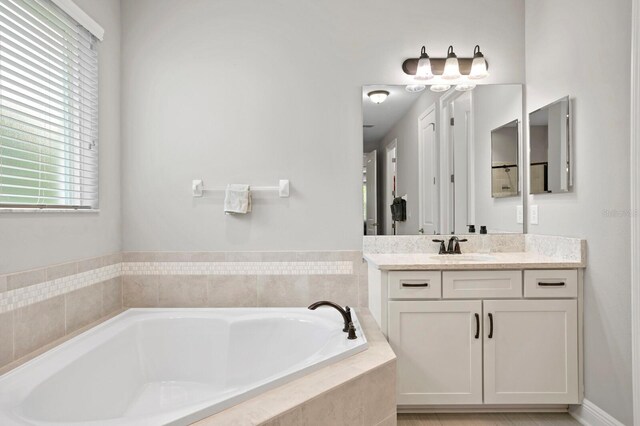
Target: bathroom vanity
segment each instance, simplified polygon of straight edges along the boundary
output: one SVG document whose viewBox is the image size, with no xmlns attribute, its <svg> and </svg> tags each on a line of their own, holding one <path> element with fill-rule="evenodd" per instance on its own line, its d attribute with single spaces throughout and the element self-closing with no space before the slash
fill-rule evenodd
<svg viewBox="0 0 640 426">
<path fill-rule="evenodd" d="M 566 410 L 568 404 L 580 404 L 583 397 L 582 366 L 582 331 L 584 244 L 576 239 L 579 255 L 572 257 L 544 254 L 539 251 L 497 252 L 485 254 L 440 255 L 435 253 L 365 253 L 368 268 L 369 308 L 397 355 L 397 399 L 400 412 L 476 410 L 505 410 L 524 406 L 528 409 Z M 553 249 L 553 242 L 542 246 Z"/>
</svg>

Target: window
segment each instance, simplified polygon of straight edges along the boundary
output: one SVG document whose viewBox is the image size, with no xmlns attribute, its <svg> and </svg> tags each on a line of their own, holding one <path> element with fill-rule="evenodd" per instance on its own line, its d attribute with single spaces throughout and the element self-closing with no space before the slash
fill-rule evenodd
<svg viewBox="0 0 640 426">
<path fill-rule="evenodd" d="M 0 0 L 0 208 L 44 208 L 98 209 L 98 58 L 96 48 L 97 39 L 87 30 L 49 0 Z"/>
</svg>

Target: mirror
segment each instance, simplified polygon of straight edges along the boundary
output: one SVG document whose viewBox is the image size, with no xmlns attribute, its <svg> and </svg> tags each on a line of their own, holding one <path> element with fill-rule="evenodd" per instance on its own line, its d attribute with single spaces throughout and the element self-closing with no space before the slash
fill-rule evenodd
<svg viewBox="0 0 640 426">
<path fill-rule="evenodd" d="M 570 100 L 567 96 L 529 114 L 530 162 L 530 177 L 529 186 L 531 194 L 556 193 L 569 192 L 572 186 L 571 171 L 571 149 Z"/>
<path fill-rule="evenodd" d="M 521 128 L 523 113 L 523 96 L 522 85 L 481 85 L 470 91 L 458 91 L 451 89 L 444 92 L 433 92 L 426 86 L 373 85 L 363 87 L 362 97 L 363 111 L 363 185 L 364 235 L 466 234 L 472 224 L 478 231 L 482 224 L 492 233 L 523 233 L 523 224 L 517 222 L 517 208 L 522 205 Z"/>
<path fill-rule="evenodd" d="M 518 176 L 518 165 L 519 139 L 520 129 L 518 120 L 514 120 L 491 131 L 491 160 L 492 174 L 491 178 L 492 192 L 492 197 L 496 198 L 503 197 L 511 197 L 519 195 Z"/>
</svg>

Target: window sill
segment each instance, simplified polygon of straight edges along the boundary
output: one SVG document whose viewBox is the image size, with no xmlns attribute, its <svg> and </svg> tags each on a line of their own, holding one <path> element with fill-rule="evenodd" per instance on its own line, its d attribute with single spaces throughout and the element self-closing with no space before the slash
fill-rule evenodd
<svg viewBox="0 0 640 426">
<path fill-rule="evenodd" d="M 84 214 L 88 214 L 99 213 L 101 209 L 81 209 L 47 208 L 0 208 L 0 214 L 5 213 L 59 213 Z"/>
</svg>

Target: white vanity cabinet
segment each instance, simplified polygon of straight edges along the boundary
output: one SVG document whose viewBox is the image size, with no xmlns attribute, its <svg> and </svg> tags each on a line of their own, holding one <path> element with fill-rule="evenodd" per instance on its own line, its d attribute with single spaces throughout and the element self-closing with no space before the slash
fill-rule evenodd
<svg viewBox="0 0 640 426">
<path fill-rule="evenodd" d="M 370 307 L 397 356 L 397 399 L 400 409 L 422 411 L 437 407 L 496 407 L 535 406 L 541 408 L 579 404 L 582 398 L 581 363 L 581 271 L 576 269 L 558 270 L 509 270 L 381 271 L 370 266 Z"/>
</svg>

